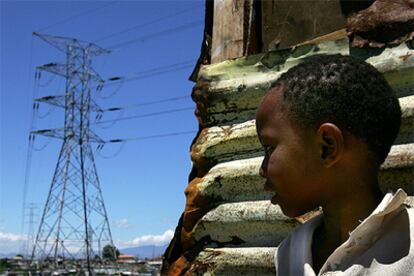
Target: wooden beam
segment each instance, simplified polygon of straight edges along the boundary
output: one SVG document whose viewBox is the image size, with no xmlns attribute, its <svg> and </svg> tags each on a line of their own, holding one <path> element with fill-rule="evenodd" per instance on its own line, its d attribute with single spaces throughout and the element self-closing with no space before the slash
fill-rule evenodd
<svg viewBox="0 0 414 276">
<path fill-rule="evenodd" d="M 211 54 L 211 63 L 217 63 L 225 60 L 243 56 L 244 46 L 243 36 L 244 28 L 244 6 L 245 0 L 215 0 L 214 3 L 213 32 Z"/>
</svg>

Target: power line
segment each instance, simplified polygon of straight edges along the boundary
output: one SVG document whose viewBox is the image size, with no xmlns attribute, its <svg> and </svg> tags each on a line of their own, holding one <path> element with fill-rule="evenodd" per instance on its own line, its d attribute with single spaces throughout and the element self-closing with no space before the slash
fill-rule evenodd
<svg viewBox="0 0 414 276">
<path fill-rule="evenodd" d="M 113 4 L 120 1 L 118 0 L 114 0 L 116 1 L 112 1 L 101 6 L 96 8 L 89 9 L 80 13 L 69 17 L 60 21 L 54 23 L 42 28 L 37 30 L 37 32 L 43 31 L 51 28 L 57 25 L 59 25 L 70 21 L 74 19 L 90 13 L 92 13 L 105 8 Z"/>
<path fill-rule="evenodd" d="M 114 139 L 106 141 L 105 143 L 118 143 L 130 141 L 142 140 L 158 138 L 162 138 L 166 137 L 183 135 L 188 134 L 193 134 L 197 132 L 198 131 L 192 130 L 188 131 L 176 132 L 171 133 L 167 133 L 155 135 L 145 136 L 141 136 L 123 139 Z"/>
<path fill-rule="evenodd" d="M 132 141 L 146 140 L 151 139 L 164 138 L 168 137 L 184 135 L 197 133 L 196 132 L 198 131 L 192 130 L 188 131 L 176 132 L 153 135 L 145 136 L 141 136 L 129 138 L 121 139 L 113 139 L 106 141 L 102 143 L 97 146 L 96 151 L 98 155 L 105 159 L 110 159 L 114 158 L 119 155 L 119 154 L 123 149 L 126 143 Z M 121 143 L 120 147 L 118 149 L 114 154 L 110 155 L 103 155 L 101 152 L 105 144 L 109 144 L 107 143 Z"/>
<path fill-rule="evenodd" d="M 100 111 L 103 112 L 110 111 L 108 112 L 118 111 L 122 110 L 135 108 L 162 103 L 176 101 L 183 99 L 188 99 L 189 97 L 189 95 L 184 95 L 186 96 L 182 96 L 170 98 L 159 100 L 152 101 L 136 104 L 120 107 L 115 107 L 103 109 Z"/>
<path fill-rule="evenodd" d="M 195 21 L 185 24 L 171 28 L 162 30 L 158 32 L 146 35 L 130 40 L 116 44 L 110 47 L 109 48 L 109 49 L 114 50 L 118 50 L 122 47 L 135 43 L 142 43 L 146 40 L 166 35 L 169 35 L 174 34 L 179 31 L 196 27 L 196 26 L 200 25 L 205 21 L 201 20 L 197 20 L 199 21 Z"/>
<path fill-rule="evenodd" d="M 105 81 L 104 87 L 105 87 L 121 83 L 138 80 L 163 74 L 165 74 L 179 70 L 181 70 L 194 66 L 194 62 L 197 60 L 189 60 L 183 62 L 172 64 L 154 68 L 136 73 L 126 78 L 122 77 L 115 77 L 108 79 L 110 80 Z"/>
<path fill-rule="evenodd" d="M 127 142 L 124 141 L 120 142 L 116 142 L 121 144 L 117 150 L 111 155 L 105 155 L 102 153 L 103 145 L 103 144 L 98 145 L 96 152 L 99 156 L 105 159 L 112 159 L 119 155 L 120 153 L 123 149 L 126 143 Z"/>
<path fill-rule="evenodd" d="M 197 5 L 171 14 L 143 23 L 130 27 L 114 33 L 108 35 L 100 38 L 94 41 L 95 43 L 122 34 L 150 25 L 164 20 L 169 19 L 178 15 L 186 13 L 193 10 L 203 5 Z"/>
<path fill-rule="evenodd" d="M 94 123 L 91 123 L 91 125 L 108 123 L 111 122 L 115 122 L 123 120 L 137 119 L 140 118 L 156 116 L 166 114 L 179 112 L 189 110 L 194 110 L 194 107 L 185 107 L 183 108 L 174 109 L 168 110 L 144 114 L 131 116 L 118 118 L 116 119 L 112 119 L 103 121 L 99 121 Z"/>
<path fill-rule="evenodd" d="M 24 216 L 24 210 L 27 198 L 27 194 L 31 169 L 33 152 L 35 136 L 30 134 L 28 140 L 28 144 L 26 156 L 25 171 L 24 177 L 23 192 L 23 200 L 22 213 Z M 29 134 L 35 127 L 36 123 L 36 119 L 39 107 L 39 104 L 34 101 L 38 94 L 39 90 L 39 82 L 40 76 L 39 71 L 35 71 L 35 76 L 32 97 L 32 111 L 29 126 Z M 22 221 L 22 225 L 21 229 L 23 233 L 24 227 L 24 221 Z M 33 36 L 32 39 L 33 41 Z M 32 48 L 31 51 L 32 53 Z"/>
</svg>

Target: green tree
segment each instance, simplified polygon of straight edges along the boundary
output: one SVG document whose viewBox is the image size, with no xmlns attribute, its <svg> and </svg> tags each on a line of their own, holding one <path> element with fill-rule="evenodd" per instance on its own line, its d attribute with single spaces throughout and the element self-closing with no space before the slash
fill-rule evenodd
<svg viewBox="0 0 414 276">
<path fill-rule="evenodd" d="M 11 269 L 11 265 L 7 259 L 0 259 L 0 271 L 1 273 L 9 269 Z"/>
<path fill-rule="evenodd" d="M 117 259 L 120 254 L 119 250 L 114 246 L 109 244 L 103 247 L 102 255 L 103 259 L 108 259 L 113 260 L 113 261 Z"/>
</svg>

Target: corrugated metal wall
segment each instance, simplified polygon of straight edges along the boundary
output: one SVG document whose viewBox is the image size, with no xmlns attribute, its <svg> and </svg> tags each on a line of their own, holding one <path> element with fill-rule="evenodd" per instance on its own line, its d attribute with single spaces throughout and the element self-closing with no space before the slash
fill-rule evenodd
<svg viewBox="0 0 414 276">
<path fill-rule="evenodd" d="M 385 191 L 401 187 L 412 197 L 414 193 L 414 52 L 412 43 L 404 43 L 396 47 L 379 49 L 350 49 L 348 39 L 344 38 L 315 45 L 304 45 L 291 49 L 270 52 L 222 62 L 217 64 L 202 66 L 199 72 L 197 83 L 193 91 L 193 98 L 197 105 L 196 114 L 202 128 L 191 149 L 191 157 L 198 172 L 197 177 L 193 178 L 186 190 L 187 203 L 182 219 L 182 227 L 180 231 L 181 244 L 187 264 L 185 269 L 181 265 L 181 270 L 191 274 L 212 275 L 274 275 L 273 254 L 278 243 L 297 225 L 307 220 L 313 213 L 300 218 L 292 219 L 283 215 L 278 206 L 270 205 L 269 196 L 263 189 L 264 180 L 258 175 L 263 153 L 255 132 L 255 111 L 262 97 L 268 89 L 270 84 L 284 72 L 307 56 L 324 53 L 338 53 L 354 55 L 364 59 L 383 72 L 391 85 L 397 92 L 403 112 L 403 119 L 400 133 L 388 157 L 382 167 L 380 178 L 381 188 Z"/>
</svg>

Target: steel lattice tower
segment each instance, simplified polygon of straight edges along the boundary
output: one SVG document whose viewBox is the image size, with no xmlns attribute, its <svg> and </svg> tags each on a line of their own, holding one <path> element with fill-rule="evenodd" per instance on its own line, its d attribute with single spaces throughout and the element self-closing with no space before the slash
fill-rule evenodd
<svg viewBox="0 0 414 276">
<path fill-rule="evenodd" d="M 106 245 L 113 245 L 111 233 L 95 163 L 91 142 L 104 142 L 90 130 L 90 112 L 100 110 L 93 102 L 91 98 L 91 90 L 92 84 L 98 87 L 104 82 L 91 66 L 91 57 L 110 52 L 93 44 L 74 39 L 33 33 L 66 54 L 66 64 L 50 63 L 36 68 L 61 76 L 66 79 L 65 95 L 45 97 L 36 100 L 61 107 L 65 109 L 64 127 L 60 129 L 39 130 L 31 133 L 58 138 L 63 140 L 57 163 L 32 252 L 32 259 L 42 260 L 46 259 L 53 260 L 58 266 L 58 259 L 84 259 L 89 270 L 90 268 L 90 259 L 97 255 L 102 257 L 102 248 Z"/>
</svg>

